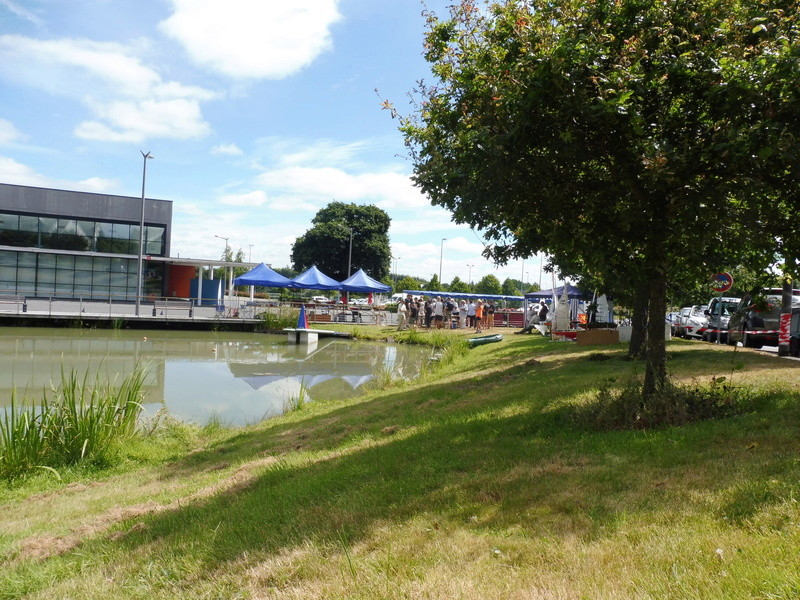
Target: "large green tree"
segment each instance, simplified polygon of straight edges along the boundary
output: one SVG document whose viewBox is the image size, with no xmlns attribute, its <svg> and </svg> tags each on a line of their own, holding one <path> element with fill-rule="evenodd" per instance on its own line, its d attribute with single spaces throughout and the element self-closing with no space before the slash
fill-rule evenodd
<svg viewBox="0 0 800 600">
<path fill-rule="evenodd" d="M 777 254 L 797 256 L 797 212 L 799 143 L 798 2 L 763 0 L 614 0 L 506 1 L 479 8 L 473 0 L 462 0 L 442 20 L 430 13 L 424 53 L 438 81 L 419 89 L 418 111 L 401 124 L 414 161 L 414 179 L 435 204 L 451 209 L 456 221 L 480 228 L 493 244 L 486 253 L 499 262 L 546 251 L 556 266 L 579 267 L 601 281 L 615 277 L 626 292 L 643 300 L 649 314 L 644 397 L 649 398 L 667 382 L 663 322 L 669 283 L 684 277 L 699 280 L 708 277 L 719 265 L 746 263 L 759 270 L 774 261 Z"/>
<path fill-rule="evenodd" d="M 490 274 L 484 276 L 479 282 L 475 284 L 475 293 L 482 294 L 498 295 L 502 294 L 502 287 L 500 281 L 495 275 Z"/>
<path fill-rule="evenodd" d="M 507 278 L 502 282 L 502 294 L 507 295 L 519 295 L 524 292 L 523 288 L 523 284 L 518 280 Z"/>
<path fill-rule="evenodd" d="M 298 238 L 293 245 L 291 258 L 294 269 L 303 271 L 315 264 L 324 273 L 337 280 L 342 280 L 348 277 L 348 264 L 350 263 L 350 274 L 362 269 L 375 280 L 382 280 L 390 275 L 391 255 L 388 232 L 391 219 L 386 212 L 372 205 L 360 205 L 337 202 L 332 202 L 317 213 L 312 222 L 312 228 Z M 350 256 L 351 234 L 352 236 L 352 260 Z"/>
<path fill-rule="evenodd" d="M 395 293 L 399 293 L 408 290 L 417 291 L 424 288 L 425 286 L 424 282 L 418 278 L 407 275 L 405 275 L 398 280 L 394 290 Z"/>
<path fill-rule="evenodd" d="M 456 275 L 451 282 L 449 286 L 449 291 L 456 293 L 469 293 L 471 290 L 469 284 L 463 281 Z"/>
</svg>

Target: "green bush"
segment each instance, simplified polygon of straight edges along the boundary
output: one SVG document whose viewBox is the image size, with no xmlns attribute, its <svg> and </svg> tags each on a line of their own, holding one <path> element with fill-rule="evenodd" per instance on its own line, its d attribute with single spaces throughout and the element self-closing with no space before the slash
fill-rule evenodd
<svg viewBox="0 0 800 600">
<path fill-rule="evenodd" d="M 734 386 L 727 383 L 725 377 L 714 377 L 708 386 L 685 386 L 670 384 L 646 398 L 640 380 L 633 378 L 621 387 L 614 387 L 611 379 L 602 384 L 591 401 L 573 409 L 572 420 L 582 426 L 597 430 L 642 429 L 684 425 L 693 422 L 726 417 L 745 412 L 760 398 L 747 388 Z"/>
<path fill-rule="evenodd" d="M 299 309 L 292 309 L 286 314 L 281 313 L 277 314 L 268 311 L 260 314 L 261 324 L 261 328 L 267 331 L 278 331 L 287 328 L 292 328 L 296 327 L 299 315 Z"/>
</svg>

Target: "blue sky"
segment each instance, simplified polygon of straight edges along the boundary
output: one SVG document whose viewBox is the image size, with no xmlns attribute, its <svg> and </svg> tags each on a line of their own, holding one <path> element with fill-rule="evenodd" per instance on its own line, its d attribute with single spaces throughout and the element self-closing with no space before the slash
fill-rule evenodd
<svg viewBox="0 0 800 600">
<path fill-rule="evenodd" d="M 435 207 L 410 183 L 411 166 L 396 122 L 379 104 L 386 97 L 402 112 L 411 111 L 407 95 L 418 79 L 432 79 L 421 54 L 424 27 L 423 6 L 416 0 L 137 0 L 0 0 L 0 182 L 137 196 L 141 195 L 143 151 L 156 157 L 147 163 L 146 196 L 174 201 L 172 255 L 196 258 L 220 258 L 227 237 L 231 246 L 275 267 L 288 266 L 292 242 L 309 228 L 315 212 L 332 200 L 378 205 L 392 217 L 390 236 L 397 272 L 428 278 L 439 271 L 442 246 L 442 278 L 447 283 L 455 276 L 476 281 L 486 274 L 538 282 L 539 258 L 497 267 L 480 256 L 484 245 L 478 233 L 453 223 L 448 212 Z M 450 0 L 427 0 L 427 8 L 444 15 Z"/>
</svg>

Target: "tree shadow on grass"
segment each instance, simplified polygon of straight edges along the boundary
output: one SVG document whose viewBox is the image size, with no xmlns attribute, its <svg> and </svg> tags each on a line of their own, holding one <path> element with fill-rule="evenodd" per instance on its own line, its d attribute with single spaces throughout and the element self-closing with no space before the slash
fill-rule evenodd
<svg viewBox="0 0 800 600">
<path fill-rule="evenodd" d="M 468 413 L 501 409 L 524 402 L 534 411 L 545 411 L 582 392 L 594 390 L 608 381 L 620 382 L 643 375 L 645 365 L 640 361 L 628 361 L 624 350 L 614 346 L 600 350 L 537 339 L 531 343 L 519 342 L 505 346 L 500 354 L 492 354 L 494 369 L 455 381 L 408 386 L 382 392 L 376 396 L 340 402 L 329 408 L 262 423 L 168 465 L 162 471 L 162 479 L 180 477 L 195 471 L 212 471 L 261 455 L 282 455 L 296 451 L 318 452 L 331 450 L 359 437 L 382 436 L 385 428 L 395 431 Z M 797 364 L 751 353 L 731 353 L 703 346 L 671 352 L 670 370 L 677 379 L 690 371 L 695 381 L 704 382 L 714 376 L 726 375 L 735 383 L 746 383 L 746 370 L 764 366 L 789 370 L 800 368 Z M 591 358 L 600 352 L 612 360 L 597 361 Z"/>
<path fill-rule="evenodd" d="M 797 437 L 799 421 L 797 392 L 790 394 L 791 411 L 781 411 L 780 421 L 764 422 L 764 415 L 751 415 L 654 432 L 588 432 L 571 427 L 557 397 L 532 399 L 527 407 L 518 396 L 485 397 L 485 403 L 466 402 L 447 386 L 427 385 L 261 431 L 247 432 L 228 443 L 234 455 L 245 456 L 261 436 L 292 438 L 302 427 L 312 432 L 302 445 L 309 453 L 303 461 L 275 463 L 245 486 L 142 519 L 146 526 L 119 539 L 125 551 L 138 551 L 157 541 L 163 546 L 157 552 L 179 562 L 184 555 L 195 560 L 201 547 L 203 567 L 211 572 L 250 553 L 277 553 L 307 542 L 331 546 L 353 545 L 369 537 L 376 526 L 423 517 L 447 530 L 459 527 L 495 532 L 522 526 L 530 535 L 577 536 L 589 539 L 612 535 L 622 521 L 646 521 L 651 514 L 670 514 L 678 518 L 710 509 L 695 496 L 733 489 L 715 510 L 721 524 L 727 513 L 748 517 L 762 507 L 800 491 L 797 484 L 770 487 L 757 481 L 775 477 L 797 482 L 799 468 L 793 456 L 775 451 Z M 519 365 L 479 377 L 477 387 L 464 392 L 472 397 L 507 375 L 523 377 L 525 367 Z M 351 419 L 354 409 L 365 418 L 332 433 L 330 428 L 338 420 Z M 425 421 L 409 413 L 427 398 Z M 265 442 L 266 449 L 290 451 L 290 444 Z M 196 467 L 214 459 L 210 455 L 176 468 Z M 546 368 L 530 375 L 528 383 L 553 372 Z M 758 482 L 737 492 L 742 480 Z M 364 444 L 351 443 L 355 436 L 363 436 Z M 381 429 L 390 423 L 397 427 L 388 433 Z M 778 415 L 773 407 L 770 420 Z"/>
</svg>

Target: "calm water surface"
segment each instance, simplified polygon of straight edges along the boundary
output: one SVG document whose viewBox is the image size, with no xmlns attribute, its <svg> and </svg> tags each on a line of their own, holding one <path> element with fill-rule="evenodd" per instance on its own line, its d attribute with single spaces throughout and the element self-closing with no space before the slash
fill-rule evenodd
<svg viewBox="0 0 800 600">
<path fill-rule="evenodd" d="M 430 359 L 430 348 L 338 339 L 326 339 L 313 346 L 287 344 L 285 336 L 245 333 L 177 332 L 167 331 L 127 331 L 21 328 L 0 328 L 0 405 L 7 405 L 13 389 L 36 400 L 40 398 L 42 390 L 60 382 L 62 373 L 75 369 L 81 378 L 88 371 L 91 381 L 98 372 L 104 378 L 120 380 L 132 372 L 138 362 L 146 369 L 145 408 L 146 414 L 154 414 L 163 407 L 176 418 L 201 424 L 218 417 L 225 424 L 242 425 L 280 414 L 300 395 L 301 385 L 307 389 L 307 400 L 316 402 L 355 395 L 379 370 L 390 369 L 396 378 L 413 378 L 419 375 L 421 365 Z"/>
</svg>

